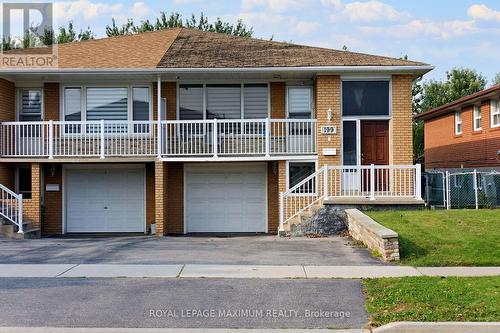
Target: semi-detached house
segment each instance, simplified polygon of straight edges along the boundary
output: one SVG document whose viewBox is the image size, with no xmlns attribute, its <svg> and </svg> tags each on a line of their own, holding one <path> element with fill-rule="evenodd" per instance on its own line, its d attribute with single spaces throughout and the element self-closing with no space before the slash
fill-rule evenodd
<svg viewBox="0 0 500 333">
<path fill-rule="evenodd" d="M 342 204 L 395 204 L 420 203 L 420 167 L 412 164 L 412 81 L 432 69 L 429 65 L 413 61 L 233 36 L 190 29 L 178 28 L 153 32 L 58 45 L 57 68 L 0 68 L 0 180 L 2 197 L 0 214 L 11 223 L 31 222 L 30 228 L 41 228 L 43 235 L 74 233 L 128 232 L 149 233 L 154 229 L 157 235 L 203 232 L 250 232 L 275 233 L 286 228 L 289 221 L 310 205 L 325 201 Z"/>
</svg>

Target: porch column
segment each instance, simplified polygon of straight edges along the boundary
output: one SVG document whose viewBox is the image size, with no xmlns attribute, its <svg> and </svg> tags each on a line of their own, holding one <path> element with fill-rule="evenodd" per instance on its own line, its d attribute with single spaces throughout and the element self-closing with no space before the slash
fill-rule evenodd
<svg viewBox="0 0 500 333">
<path fill-rule="evenodd" d="M 284 193 L 286 190 L 286 177 L 287 173 L 286 166 L 287 165 L 286 161 L 283 160 L 276 163 L 278 163 L 278 203 L 277 207 L 279 212 L 278 218 L 279 216 L 279 223 L 283 217 L 280 215 L 287 212 L 281 210 L 281 193 Z M 280 224 L 278 227 L 278 232 L 284 230 L 280 230 Z"/>
<path fill-rule="evenodd" d="M 157 80 L 157 95 L 156 93 L 157 99 L 157 118 L 158 122 L 157 131 L 157 156 L 159 160 L 161 157 L 161 150 L 162 146 L 161 145 L 162 139 L 161 133 L 162 135 L 161 120 L 161 90 L 161 80 L 160 75 L 158 75 Z"/>
<path fill-rule="evenodd" d="M 155 164 L 155 216 L 156 236 L 163 236 L 166 232 L 166 219 L 167 197 L 167 181 L 168 175 L 167 173 L 168 169 L 166 163 L 161 161 L 156 161 Z"/>
</svg>

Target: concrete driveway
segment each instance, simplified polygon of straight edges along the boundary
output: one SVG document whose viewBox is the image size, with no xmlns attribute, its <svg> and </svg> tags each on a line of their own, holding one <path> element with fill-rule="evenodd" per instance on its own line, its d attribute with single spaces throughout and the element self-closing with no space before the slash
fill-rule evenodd
<svg viewBox="0 0 500 333">
<path fill-rule="evenodd" d="M 274 236 L 216 237 L 169 237 L 157 238 L 142 236 L 129 237 L 83 238 L 50 238 L 31 240 L 20 240 L 0 239 L 0 264 L 81 264 L 102 263 L 137 264 L 223 264 L 246 265 L 375 265 L 384 263 L 372 257 L 368 249 L 351 246 L 349 238 L 335 237 L 312 239 L 306 238 L 278 239 Z"/>
</svg>

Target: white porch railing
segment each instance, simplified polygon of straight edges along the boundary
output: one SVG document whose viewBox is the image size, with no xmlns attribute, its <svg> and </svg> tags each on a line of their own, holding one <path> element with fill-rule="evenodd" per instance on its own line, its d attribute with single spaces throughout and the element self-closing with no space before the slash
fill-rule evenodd
<svg viewBox="0 0 500 333">
<path fill-rule="evenodd" d="M 302 212 L 321 200 L 330 200 L 334 202 L 336 198 L 350 198 L 354 199 L 350 204 L 355 204 L 357 199 L 363 198 L 373 201 L 383 198 L 408 198 L 421 199 L 421 164 L 415 165 L 370 165 L 348 166 L 324 166 L 285 192 L 280 192 L 280 231 L 284 230 L 282 225 L 297 216 Z"/>
<path fill-rule="evenodd" d="M 0 215 L 4 218 L 18 226 L 18 232 L 23 234 L 23 218 L 22 213 L 23 209 L 22 194 L 17 194 L 12 191 L 0 183 Z"/>
<path fill-rule="evenodd" d="M 88 121 L 84 122 L 60 121 L 32 122 L 8 122 L 0 124 L 0 156 L 5 157 L 98 157 L 102 158 L 128 156 L 193 157 L 271 156 L 284 155 L 308 155 L 316 153 L 316 120 L 265 119 L 213 120 L 190 121 L 186 120 L 161 121 L 159 126 L 157 121 Z"/>
</svg>

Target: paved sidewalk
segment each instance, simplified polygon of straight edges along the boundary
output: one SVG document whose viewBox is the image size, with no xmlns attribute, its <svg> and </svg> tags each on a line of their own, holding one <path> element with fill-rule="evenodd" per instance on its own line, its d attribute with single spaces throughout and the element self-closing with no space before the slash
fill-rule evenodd
<svg viewBox="0 0 500 333">
<path fill-rule="evenodd" d="M 338 278 L 370 278 L 416 276 L 500 276 L 500 267 L 424 267 L 396 266 L 327 266 L 279 265 L 204 265 L 192 264 L 180 265 L 104 264 L 79 264 L 75 265 L 59 264 L 0 264 L 0 277 L 64 277 L 68 278 L 75 277 L 102 278 L 125 277 L 135 278 L 139 277 L 188 278 L 301 278 L 305 279 Z"/>
</svg>

